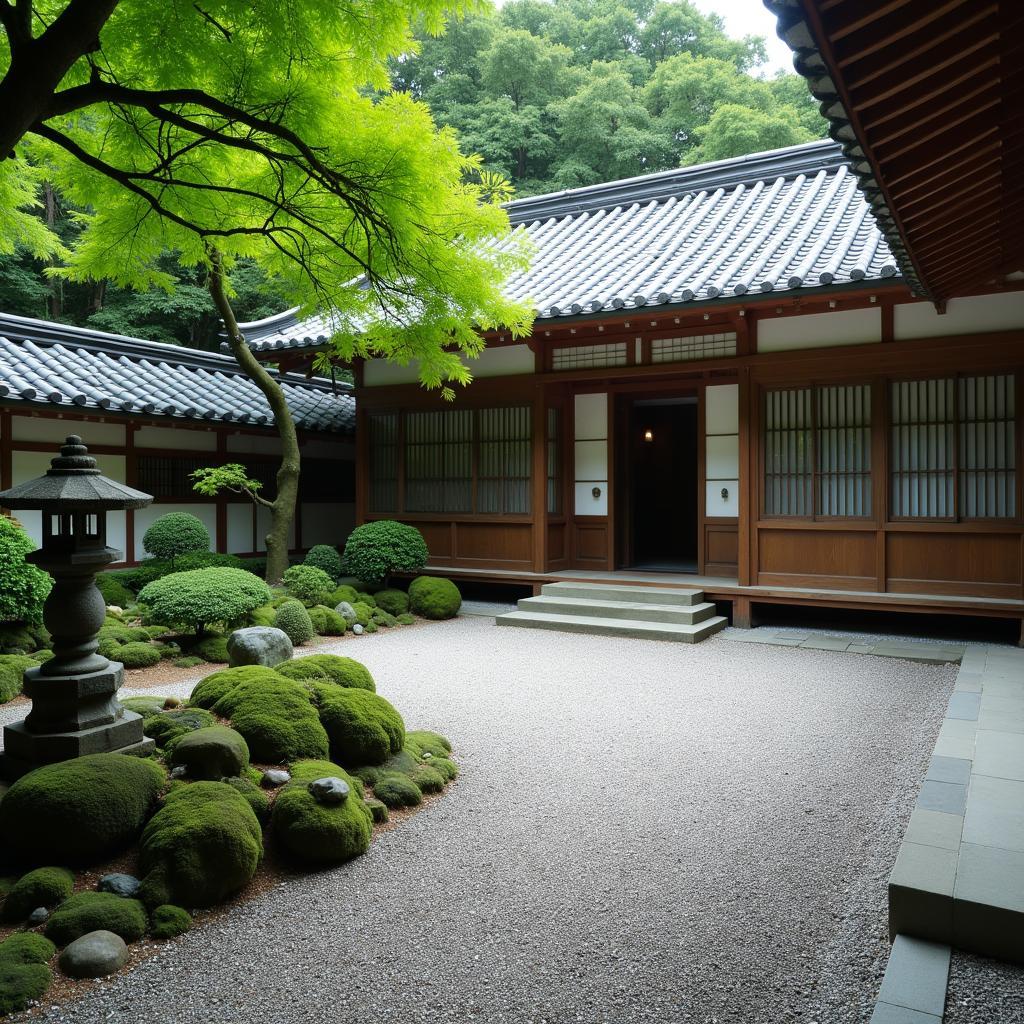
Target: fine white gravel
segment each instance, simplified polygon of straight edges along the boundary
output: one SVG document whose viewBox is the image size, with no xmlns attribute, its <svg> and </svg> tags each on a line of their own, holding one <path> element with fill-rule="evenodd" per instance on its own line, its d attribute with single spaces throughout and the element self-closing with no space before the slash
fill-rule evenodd
<svg viewBox="0 0 1024 1024">
<path fill-rule="evenodd" d="M 285 1024 L 492 1024 L 800 1022 L 804 1024 L 863 1024 L 870 1016 L 887 956 L 886 882 L 926 767 L 954 680 L 955 666 L 921 665 L 892 659 L 736 643 L 719 638 L 694 646 L 496 627 L 486 618 L 469 617 L 340 643 L 336 649 L 364 661 L 411 727 L 436 729 L 450 737 L 463 769 L 459 780 L 434 804 L 376 839 L 368 855 L 335 870 L 297 877 L 172 943 L 129 974 L 99 985 L 78 1001 L 42 1012 L 42 1021 Z"/>
</svg>

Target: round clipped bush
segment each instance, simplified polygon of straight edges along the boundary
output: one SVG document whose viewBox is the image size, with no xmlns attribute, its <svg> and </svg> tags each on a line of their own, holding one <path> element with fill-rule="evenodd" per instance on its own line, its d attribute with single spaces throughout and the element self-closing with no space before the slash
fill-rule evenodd
<svg viewBox="0 0 1024 1024">
<path fill-rule="evenodd" d="M 193 630 L 198 636 L 208 627 L 218 625 L 228 629 L 241 624 L 254 609 L 270 602 L 271 595 L 267 584 L 245 570 L 227 567 L 214 567 L 174 573 L 145 585 L 139 596 L 149 609 L 149 617 L 163 625 Z"/>
<path fill-rule="evenodd" d="M 321 569 L 309 564 L 291 566 L 283 575 L 282 581 L 290 595 L 308 605 L 322 604 L 329 598 L 335 587 L 334 579 Z"/>
<path fill-rule="evenodd" d="M 378 592 L 374 595 L 377 606 L 385 612 L 396 617 L 407 612 L 409 608 L 409 597 L 404 591 L 393 589 L 385 589 Z"/>
<path fill-rule="evenodd" d="M 347 631 L 347 622 L 335 609 L 322 605 L 317 605 L 307 610 L 315 633 L 324 636 L 341 636 Z"/>
<path fill-rule="evenodd" d="M 0 955 L 0 1016 L 22 1011 L 45 995 L 52 981 L 52 973 L 47 965 L 40 963 L 29 963 L 7 962 Z M 0 954 L 4 947 L 0 946 Z"/>
<path fill-rule="evenodd" d="M 45 867 L 36 869 L 21 877 L 12 888 L 3 904 L 3 918 L 8 921 L 22 921 L 38 907 L 52 908 L 67 899 L 73 891 L 74 877 L 70 871 L 57 867 Z"/>
<path fill-rule="evenodd" d="M 413 580 L 409 588 L 410 608 L 412 612 L 427 619 L 440 620 L 452 618 L 457 614 L 461 605 L 461 594 L 453 582 L 445 578 L 421 576 Z"/>
<path fill-rule="evenodd" d="M 405 727 L 400 714 L 388 701 L 374 693 L 364 689 L 313 684 L 321 721 L 329 739 L 332 758 L 344 766 L 379 765 L 403 748 L 405 736 Z"/>
<path fill-rule="evenodd" d="M 120 851 L 136 840 L 166 780 L 163 770 L 151 760 L 115 753 L 89 755 L 35 769 L 15 782 L 0 803 L 0 831 L 9 857 L 15 862 L 42 866 L 52 861 L 55 851 L 60 851 L 61 859 L 72 865 L 89 865 Z"/>
<path fill-rule="evenodd" d="M 415 624 L 416 621 L 415 616 L 410 613 L 406 613 L 396 617 L 396 621 L 398 625 L 406 626 Z"/>
<path fill-rule="evenodd" d="M 325 572 L 332 579 L 332 585 L 342 575 L 341 557 L 336 549 L 332 546 L 322 544 L 313 546 L 306 555 L 304 561 L 305 565 L 313 566 Z"/>
<path fill-rule="evenodd" d="M 334 607 L 343 602 L 350 604 L 354 604 L 359 599 L 357 590 L 349 584 L 344 584 L 337 587 L 332 593 L 327 603 L 331 606 Z"/>
<path fill-rule="evenodd" d="M 43 604 L 52 586 L 52 579 L 46 572 L 25 561 L 25 556 L 35 549 L 35 545 L 18 523 L 4 516 L 0 516 L 0 579 L 4 580 L 0 591 L 0 622 L 35 624 L 41 622 Z"/>
<path fill-rule="evenodd" d="M 159 648 L 147 642 L 131 642 L 117 648 L 114 659 L 129 669 L 146 668 L 158 663 L 161 659 L 161 652 Z"/>
<path fill-rule="evenodd" d="M 428 560 L 428 549 L 423 537 L 416 528 L 390 520 L 380 520 L 361 525 L 352 531 L 347 541 L 342 559 L 343 572 L 351 574 L 373 585 L 386 580 L 390 574 L 397 572 L 415 573 L 420 571 Z"/>
<path fill-rule="evenodd" d="M 301 680 L 323 679 L 341 686 L 358 688 L 374 692 L 376 688 L 373 677 L 365 666 L 354 659 L 330 654 L 316 654 L 279 665 L 276 671 L 289 678 Z"/>
<path fill-rule="evenodd" d="M 262 855 L 262 829 L 246 799 L 231 786 L 218 782 L 197 782 L 174 790 L 168 794 L 163 807 L 148 823 L 143 833 L 140 848 L 140 865 L 145 876 L 140 894 L 146 904 L 154 907 L 169 903 L 191 907 L 208 907 L 220 902 L 242 889 L 254 876 Z"/>
<path fill-rule="evenodd" d="M 0 655 L 0 704 L 11 700 L 22 692 L 23 678 L 26 669 L 37 665 L 36 661 L 28 655 Z"/>
<path fill-rule="evenodd" d="M 248 746 L 242 735 L 233 729 L 215 725 L 189 732 L 181 736 L 174 745 L 171 760 L 172 765 L 185 767 L 188 778 L 215 781 L 227 776 L 237 776 L 248 766 L 250 754 Z"/>
<path fill-rule="evenodd" d="M 150 933 L 152 938 L 163 940 L 177 937 L 189 931 L 193 923 L 192 917 L 184 908 L 170 904 L 165 904 L 155 908 L 152 914 Z"/>
<path fill-rule="evenodd" d="M 302 602 L 294 599 L 286 601 L 277 608 L 273 625 L 284 632 L 296 647 L 308 642 L 316 635 L 309 613 Z"/>
<path fill-rule="evenodd" d="M 143 549 L 154 558 L 174 560 L 179 556 L 194 552 L 208 552 L 211 546 L 210 534 L 202 521 L 195 516 L 187 513 L 173 512 L 160 516 L 146 531 L 143 537 Z"/>
<path fill-rule="evenodd" d="M 272 825 L 274 836 L 280 848 L 294 859 L 306 864 L 324 865 L 341 863 L 363 853 L 368 849 L 372 832 L 372 813 L 364 801 L 361 784 L 337 765 L 322 761 L 305 761 L 292 766 L 292 779 L 279 794 L 273 806 Z M 319 803 L 309 790 L 309 783 L 320 778 L 340 778 L 350 786 L 349 796 L 339 804 Z"/>
<path fill-rule="evenodd" d="M 134 602 L 134 595 L 124 584 L 120 578 L 114 573 L 99 573 L 96 578 L 96 585 L 100 591 L 107 606 L 116 606 L 124 608 Z"/>
<path fill-rule="evenodd" d="M 174 745 L 179 738 L 190 732 L 215 725 L 215 719 L 209 712 L 198 708 L 184 708 L 165 711 L 145 717 L 143 725 L 145 734 L 154 740 L 158 747 L 168 749 Z"/>
<path fill-rule="evenodd" d="M 142 938 L 148 928 L 148 919 L 144 906 L 137 900 L 106 892 L 85 891 L 72 895 L 48 919 L 45 929 L 46 937 L 61 947 L 90 932 L 104 930 L 117 934 L 127 943 L 135 942 Z"/>
</svg>

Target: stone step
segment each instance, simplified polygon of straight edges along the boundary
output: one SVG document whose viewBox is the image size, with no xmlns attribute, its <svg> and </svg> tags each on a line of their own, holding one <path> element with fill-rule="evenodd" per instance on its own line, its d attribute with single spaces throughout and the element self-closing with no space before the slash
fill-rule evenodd
<svg viewBox="0 0 1024 1024">
<path fill-rule="evenodd" d="M 721 629 L 728 623 L 725 617 L 715 616 L 694 624 L 657 622 L 628 619 L 611 619 L 606 617 L 556 614 L 520 610 L 497 616 L 495 621 L 498 626 L 545 629 L 566 632 L 692 643 L 700 642 Z"/>
<path fill-rule="evenodd" d="M 687 624 L 697 624 L 716 614 L 716 606 L 710 602 L 681 606 L 633 602 L 600 600 L 575 596 L 542 594 L 541 596 L 521 599 L 518 603 L 518 610 L 573 616 Z"/>
<path fill-rule="evenodd" d="M 704 595 L 702 591 L 694 589 L 676 589 L 596 583 L 560 582 L 542 585 L 541 596 L 564 597 L 576 597 L 585 599 L 610 602 L 614 601 L 677 606 L 692 606 L 704 603 Z"/>
</svg>

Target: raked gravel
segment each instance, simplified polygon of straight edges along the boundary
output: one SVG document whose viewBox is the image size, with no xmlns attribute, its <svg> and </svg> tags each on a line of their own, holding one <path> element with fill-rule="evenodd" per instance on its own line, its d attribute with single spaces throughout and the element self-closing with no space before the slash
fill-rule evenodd
<svg viewBox="0 0 1024 1024">
<path fill-rule="evenodd" d="M 340 643 L 337 649 L 364 661 L 411 727 L 437 729 L 451 738 L 463 769 L 459 781 L 423 812 L 376 838 L 368 855 L 338 869 L 298 877 L 174 942 L 126 976 L 99 985 L 80 1001 L 42 1013 L 43 1021 L 243 1024 L 537 1024 L 787 1022 L 838 1024 L 868 1021 L 887 955 L 885 886 L 951 691 L 956 666 L 931 666 L 881 658 L 736 643 L 717 638 L 696 646 L 497 628 L 486 618 L 469 617 Z"/>
</svg>

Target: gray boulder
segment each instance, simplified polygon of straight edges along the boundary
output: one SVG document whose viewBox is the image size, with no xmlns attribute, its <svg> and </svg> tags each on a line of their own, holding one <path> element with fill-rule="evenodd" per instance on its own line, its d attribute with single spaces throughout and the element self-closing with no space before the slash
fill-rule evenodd
<svg viewBox="0 0 1024 1024">
<path fill-rule="evenodd" d="M 286 784 L 291 780 L 291 776 L 289 772 L 283 769 L 272 769 L 266 770 L 263 774 L 261 783 L 264 788 L 276 788 Z"/>
<path fill-rule="evenodd" d="M 358 622 L 351 627 L 353 634 L 358 635 L 362 635 L 364 632 L 364 627 Z"/>
<path fill-rule="evenodd" d="M 348 602 L 343 601 L 335 606 L 335 610 L 345 621 L 350 628 L 357 622 L 357 615 L 352 604 Z"/>
<path fill-rule="evenodd" d="M 78 978 L 93 978 L 107 976 L 117 971 L 127 963 L 129 955 L 128 947 L 120 936 L 110 931 L 98 930 L 86 934 L 71 942 L 60 955 L 59 964 L 62 971 L 68 976 Z"/>
<path fill-rule="evenodd" d="M 127 898 L 131 898 L 136 896 L 141 885 L 140 880 L 132 875 L 121 873 L 111 873 L 101 877 L 98 884 L 99 891 L 112 893 Z"/>
<path fill-rule="evenodd" d="M 317 802 L 328 805 L 336 805 L 342 803 L 348 798 L 350 787 L 345 781 L 337 777 L 325 777 L 310 782 L 307 788 Z"/>
<path fill-rule="evenodd" d="M 293 645 L 288 636 L 281 630 L 274 627 L 262 626 L 253 626 L 235 630 L 228 636 L 227 645 L 230 666 L 258 665 L 272 668 L 291 659 L 293 655 Z"/>
<path fill-rule="evenodd" d="M 221 726 L 210 726 L 183 735 L 175 745 L 171 756 L 173 767 L 184 766 L 190 779 L 216 781 L 226 777 L 239 776 L 249 763 L 249 749 L 243 737 L 231 729 Z"/>
<path fill-rule="evenodd" d="M 49 911 L 45 906 L 41 906 L 32 911 L 28 919 L 29 924 L 35 926 L 43 923 L 47 921 L 50 915 Z"/>
</svg>

